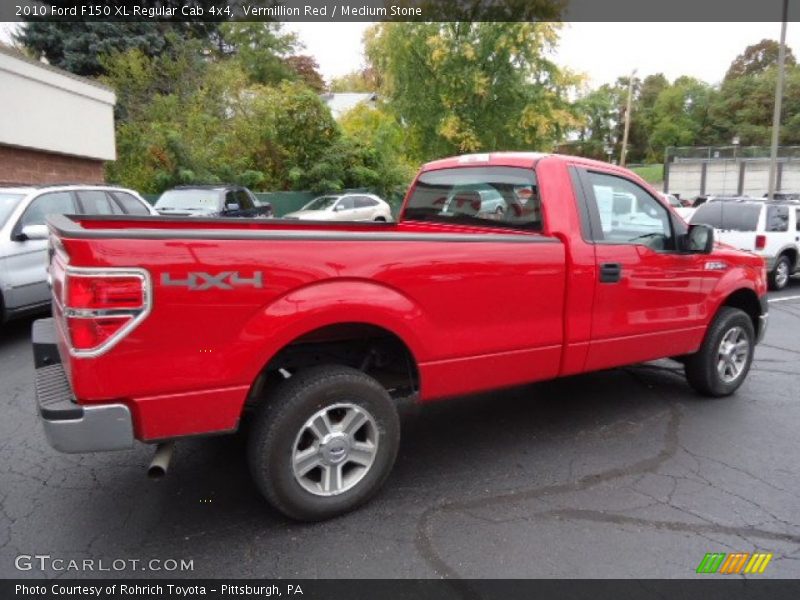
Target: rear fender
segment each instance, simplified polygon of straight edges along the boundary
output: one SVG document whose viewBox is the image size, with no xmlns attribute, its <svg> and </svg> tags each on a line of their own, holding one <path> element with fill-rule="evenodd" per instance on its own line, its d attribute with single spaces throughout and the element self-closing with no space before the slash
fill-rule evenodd
<svg viewBox="0 0 800 600">
<path fill-rule="evenodd" d="M 261 370 L 279 351 L 299 337 L 325 326 L 343 323 L 358 323 L 376 326 L 391 332 L 406 344 L 417 362 L 427 355 L 419 332 L 430 331 L 430 325 L 419 306 L 411 299 L 394 289 L 372 281 L 339 279 L 316 283 L 295 289 L 264 307 L 248 322 L 241 334 L 242 341 L 249 341 L 255 338 L 264 340 L 263 349 L 252 361 L 248 376 L 252 381 Z"/>
</svg>

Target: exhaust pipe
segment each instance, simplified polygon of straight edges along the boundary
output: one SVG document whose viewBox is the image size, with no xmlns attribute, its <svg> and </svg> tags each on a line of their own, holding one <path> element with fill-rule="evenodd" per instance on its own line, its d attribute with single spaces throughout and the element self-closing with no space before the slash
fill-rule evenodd
<svg viewBox="0 0 800 600">
<path fill-rule="evenodd" d="M 158 444 L 152 460 L 148 468 L 147 474 L 150 479 L 162 479 L 167 473 L 174 449 L 174 442 L 169 442 Z"/>
</svg>

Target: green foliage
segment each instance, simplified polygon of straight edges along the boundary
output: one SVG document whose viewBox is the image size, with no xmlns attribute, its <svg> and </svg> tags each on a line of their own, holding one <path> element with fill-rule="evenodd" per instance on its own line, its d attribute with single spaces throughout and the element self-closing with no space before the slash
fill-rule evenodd
<svg viewBox="0 0 800 600">
<path fill-rule="evenodd" d="M 664 150 L 669 146 L 682 146 L 697 145 L 709 138 L 709 122 L 708 118 L 712 89 L 706 84 L 696 79 L 688 77 L 680 77 L 670 86 L 663 89 L 657 96 L 650 119 L 650 135 L 649 142 L 652 157 L 663 157 Z"/>
<path fill-rule="evenodd" d="M 330 91 L 336 93 L 345 93 L 349 92 L 358 93 L 371 93 L 380 89 L 380 82 L 374 69 L 368 68 L 354 71 L 333 79 L 329 87 Z"/>
<path fill-rule="evenodd" d="M 221 25 L 221 33 L 229 53 L 233 56 L 252 83 L 267 84 L 274 84 L 287 79 L 293 79 L 297 77 L 291 65 L 287 64 L 285 58 L 296 51 L 299 45 L 296 35 L 284 33 L 280 23 L 268 22 L 229 22 Z"/>
<path fill-rule="evenodd" d="M 387 190 L 408 178 L 408 170 L 391 144 L 401 145 L 402 135 L 396 122 L 385 120 L 368 133 L 356 118 L 345 134 L 315 90 L 299 81 L 284 80 L 274 85 L 254 84 L 240 61 L 230 57 L 214 61 L 204 60 L 193 43 L 173 43 L 173 51 L 152 58 L 137 50 L 110 55 L 103 61 L 108 74 L 103 80 L 117 90 L 119 97 L 117 131 L 118 160 L 108 165 L 108 178 L 150 194 L 181 183 L 237 182 L 259 190 L 312 189 L 319 192 L 359 187 Z"/>
<path fill-rule="evenodd" d="M 633 167 L 631 170 L 650 184 L 654 184 L 662 182 L 664 179 L 663 170 L 664 172 L 664 164 L 654 164 L 652 165 L 646 165 L 639 167 Z"/>
<path fill-rule="evenodd" d="M 406 126 L 412 155 L 423 160 L 444 155 L 484 150 L 521 149 L 545 149 L 578 122 L 565 96 L 576 82 L 575 78 L 559 69 L 546 58 L 546 51 L 556 43 L 557 25 L 553 23 L 522 23 L 458 22 L 454 23 L 383 23 L 374 26 L 366 36 L 366 53 L 373 69 L 381 74 L 382 94 L 387 100 L 387 108 Z"/>
<path fill-rule="evenodd" d="M 79 75 L 88 76 L 96 76 L 103 73 L 100 57 L 111 52 L 135 49 L 149 56 L 157 55 L 165 49 L 166 41 L 161 28 L 157 23 L 143 22 L 120 23 L 116 22 L 56 22 L 35 21 L 26 24 L 16 36 L 16 41 L 21 44 L 37 58 L 46 58 L 50 64 Z"/>
</svg>

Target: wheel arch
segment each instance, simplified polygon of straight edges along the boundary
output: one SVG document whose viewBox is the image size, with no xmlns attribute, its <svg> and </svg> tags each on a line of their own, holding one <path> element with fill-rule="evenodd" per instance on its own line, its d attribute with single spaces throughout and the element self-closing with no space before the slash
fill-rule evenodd
<svg viewBox="0 0 800 600">
<path fill-rule="evenodd" d="M 265 388 L 281 369 L 288 371 L 316 364 L 340 364 L 355 367 L 374 376 L 387 387 L 391 379 L 387 362 L 391 357 L 400 361 L 410 387 L 416 392 L 420 386 L 419 364 L 424 359 L 425 351 L 419 333 L 429 326 L 423 313 L 413 300 L 390 287 L 377 283 L 359 280 L 335 280 L 299 288 L 265 307 L 246 327 L 243 336 L 255 336 L 268 341 L 263 352 L 253 360 L 254 370 L 250 372 L 251 389 L 248 402 L 263 396 Z M 368 353 L 374 356 L 368 360 Z"/>
<path fill-rule="evenodd" d="M 763 313 L 762 303 L 755 291 L 749 288 L 740 288 L 727 295 L 717 309 L 716 313 L 723 307 L 728 307 L 740 309 L 750 317 L 757 338 L 759 337 L 761 322 L 760 318 Z"/>
</svg>

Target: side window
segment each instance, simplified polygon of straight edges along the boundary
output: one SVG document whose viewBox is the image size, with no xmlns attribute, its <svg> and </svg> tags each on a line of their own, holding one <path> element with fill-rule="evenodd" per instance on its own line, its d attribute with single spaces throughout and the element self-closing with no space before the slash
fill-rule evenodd
<svg viewBox="0 0 800 600">
<path fill-rule="evenodd" d="M 359 196 L 355 198 L 355 208 L 364 208 L 373 207 L 377 205 L 377 203 L 374 199 L 364 196 Z"/>
<path fill-rule="evenodd" d="M 22 216 L 19 223 L 19 227 L 35 224 L 44 224 L 46 216 L 53 214 L 68 214 L 77 212 L 71 192 L 53 192 L 43 194 L 32 201 Z"/>
<path fill-rule="evenodd" d="M 111 194 L 117 202 L 121 205 L 125 213 L 132 215 L 139 215 L 146 216 L 150 214 L 146 207 L 136 198 L 130 194 L 123 192 L 118 192 L 116 191 Z"/>
<path fill-rule="evenodd" d="M 596 212 L 599 227 L 593 227 L 593 240 L 613 243 L 646 245 L 656 250 L 674 249 L 674 242 L 668 210 L 647 192 L 636 184 L 624 178 L 612 175 L 593 172 L 588 172 L 587 176 L 592 190 L 591 210 Z"/>
<path fill-rule="evenodd" d="M 795 211 L 795 215 L 796 227 L 795 226 L 796 231 L 800 231 L 800 209 L 796 209 Z"/>
<path fill-rule="evenodd" d="M 94 190 L 77 191 L 79 201 L 82 207 L 82 213 L 89 215 L 100 215 L 123 214 L 122 210 L 114 203 L 112 202 L 104 191 Z"/>
<path fill-rule="evenodd" d="M 773 232 L 784 232 L 788 231 L 789 211 L 788 207 L 784 206 L 767 206 L 766 225 L 766 231 Z"/>
<path fill-rule="evenodd" d="M 344 197 L 346 198 L 341 198 L 338 202 L 337 206 L 338 210 L 348 210 L 354 208 L 354 197 Z"/>
<path fill-rule="evenodd" d="M 243 190 L 238 190 L 235 195 L 237 202 L 240 206 L 240 210 L 250 210 L 254 209 L 254 205 L 252 200 L 250 196 L 247 191 Z"/>
<path fill-rule="evenodd" d="M 225 193 L 225 203 L 226 209 L 229 205 L 234 204 L 238 204 L 238 201 L 236 197 L 236 193 L 233 191 L 229 191 Z"/>
</svg>

